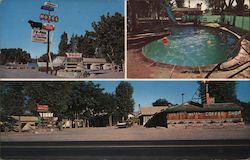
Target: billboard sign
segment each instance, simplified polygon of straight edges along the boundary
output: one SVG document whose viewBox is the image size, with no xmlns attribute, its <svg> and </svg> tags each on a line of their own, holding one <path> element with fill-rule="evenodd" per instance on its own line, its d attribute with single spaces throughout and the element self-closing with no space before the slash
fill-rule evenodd
<svg viewBox="0 0 250 160">
<path fill-rule="evenodd" d="M 82 53 L 66 53 L 68 59 L 69 58 L 82 58 Z"/>
<path fill-rule="evenodd" d="M 46 6 L 52 8 L 58 8 L 58 5 L 50 2 L 44 2 L 44 6 Z"/>
<path fill-rule="evenodd" d="M 48 40 L 48 32 L 46 30 L 37 28 L 33 28 L 32 31 L 32 38 L 31 36 L 32 42 L 47 42 Z"/>
<path fill-rule="evenodd" d="M 54 8 L 47 6 L 41 6 L 41 9 L 49 11 L 54 11 Z"/>
<path fill-rule="evenodd" d="M 36 108 L 37 111 L 48 111 L 49 107 L 48 109 L 48 105 L 37 105 Z"/>
</svg>

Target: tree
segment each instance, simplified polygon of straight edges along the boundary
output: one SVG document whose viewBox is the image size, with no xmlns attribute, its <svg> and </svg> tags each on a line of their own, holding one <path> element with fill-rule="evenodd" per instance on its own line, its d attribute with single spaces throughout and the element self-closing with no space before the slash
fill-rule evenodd
<svg viewBox="0 0 250 160">
<path fill-rule="evenodd" d="M 70 98 L 70 86 L 69 82 L 31 82 L 27 83 L 26 81 L 25 94 L 28 99 L 27 103 L 32 111 L 35 112 L 35 108 L 37 104 L 46 105 L 50 106 L 49 107 L 49 111 L 54 113 L 59 119 L 61 119 L 65 116 L 64 114 L 68 107 Z"/>
<path fill-rule="evenodd" d="M 123 81 L 117 86 L 116 90 L 117 106 L 118 107 L 117 109 L 119 113 L 122 117 L 123 122 L 124 120 L 124 118 L 127 117 L 128 113 L 132 113 L 134 109 L 134 105 L 133 94 L 133 88 L 129 82 L 125 82 Z"/>
<path fill-rule="evenodd" d="M 20 116 L 24 113 L 25 107 L 25 103 L 24 92 L 23 84 L 20 82 L 1 82 L 0 93 L 1 97 L 0 106 L 0 115 L 10 116 L 15 115 L 15 116 L 19 116 L 19 132 L 21 132 L 21 125 Z"/>
<path fill-rule="evenodd" d="M 233 6 L 234 0 L 205 0 L 206 3 L 209 8 L 213 8 L 212 9 L 213 14 L 223 14 L 225 12 L 231 12 L 231 14 L 233 10 Z"/>
<path fill-rule="evenodd" d="M 185 0 L 175 0 L 176 4 L 177 7 L 180 8 L 184 7 L 184 4 Z"/>
<path fill-rule="evenodd" d="M 0 99 L 1 111 L 1 115 L 22 115 L 24 112 L 25 108 L 24 104 L 25 102 L 23 90 L 23 86 L 21 82 L 1 82 L 0 93 L 1 97 Z"/>
<path fill-rule="evenodd" d="M 68 48 L 68 52 L 75 53 L 77 52 L 78 40 L 79 39 L 77 35 L 78 34 L 73 34 L 71 37 L 70 42 Z"/>
<path fill-rule="evenodd" d="M 202 103 L 206 103 L 205 102 L 206 83 L 208 86 L 208 90 L 210 97 L 214 97 L 215 98 L 215 102 L 218 103 L 236 102 L 237 102 L 236 89 L 235 91 L 236 83 L 237 82 L 231 81 L 222 81 L 224 82 L 216 81 L 206 81 L 205 83 L 203 82 L 198 82 L 200 86 L 199 88 L 200 94 L 201 100 L 202 98 Z"/>
<path fill-rule="evenodd" d="M 63 32 L 62 36 L 61 34 L 61 39 L 59 45 L 59 51 L 58 55 L 62 56 L 66 55 L 65 54 L 68 50 L 69 45 L 68 44 L 68 37 L 66 32 Z"/>
<path fill-rule="evenodd" d="M 71 84 L 70 103 L 66 112 L 68 116 L 68 118 L 73 119 L 83 119 L 87 120 L 87 126 L 89 126 L 89 120 L 94 117 L 95 114 L 99 113 L 104 112 L 103 106 L 101 105 L 100 101 L 100 97 L 102 97 L 103 93 L 102 94 L 103 89 L 98 85 L 93 83 L 94 82 L 75 82 Z"/>
<path fill-rule="evenodd" d="M 27 53 L 27 51 L 25 51 L 20 48 L 9 48 L 7 49 L 1 49 L 0 56 L 0 64 L 3 65 L 4 65 L 10 62 L 23 63 L 31 62 L 31 58 L 30 53 Z"/>
<path fill-rule="evenodd" d="M 116 64 L 121 65 L 123 64 L 124 54 L 124 18 L 120 13 L 116 13 L 112 16 L 111 17 L 108 13 L 106 16 L 101 16 L 101 20 L 98 22 L 94 22 L 93 21 L 92 26 L 95 32 L 95 39 L 97 47 L 100 49 L 105 58 L 108 62 L 112 63 L 113 67 Z"/>
<path fill-rule="evenodd" d="M 245 0 L 236 0 L 237 5 L 236 10 L 237 8 L 237 12 L 239 15 L 243 15 L 245 9 L 245 5 L 244 7 Z"/>
<path fill-rule="evenodd" d="M 109 117 L 109 126 L 112 126 L 113 122 L 112 124 L 112 115 L 115 114 L 116 109 L 117 105 L 117 102 L 115 94 L 109 93 L 105 93 L 101 95 L 97 100 L 99 103 L 101 109 L 103 113 L 107 113 Z"/>
<path fill-rule="evenodd" d="M 94 37 L 95 33 L 93 32 L 86 31 L 84 36 L 80 36 L 78 39 L 78 43 L 77 50 L 78 52 L 83 54 L 83 57 L 91 58 L 92 57 L 98 57 L 98 56 L 94 54 L 96 50 L 97 47 L 95 43 L 95 39 Z"/>
<path fill-rule="evenodd" d="M 47 62 L 48 60 L 48 54 L 46 53 L 44 54 L 38 58 L 38 61 L 41 62 Z M 53 59 L 57 56 L 52 52 L 50 53 L 52 58 Z"/>
<path fill-rule="evenodd" d="M 128 31 L 137 32 L 137 31 L 141 31 L 142 29 L 138 24 L 137 18 L 140 17 L 148 17 L 156 19 L 154 20 L 159 20 L 160 15 L 166 15 L 165 12 L 166 5 L 172 4 L 173 5 L 174 1 L 177 7 L 184 7 L 184 1 L 186 0 L 128 0 L 128 7 L 127 5 L 128 11 Z"/>
<path fill-rule="evenodd" d="M 243 102 L 239 101 L 240 107 L 241 105 L 243 109 L 242 112 L 245 123 L 249 124 L 250 122 L 250 101 L 248 102 Z"/>
<path fill-rule="evenodd" d="M 159 98 L 161 99 L 158 99 L 154 102 L 151 104 L 154 106 L 172 106 L 172 103 L 171 103 L 164 98 L 163 99 Z"/>
</svg>

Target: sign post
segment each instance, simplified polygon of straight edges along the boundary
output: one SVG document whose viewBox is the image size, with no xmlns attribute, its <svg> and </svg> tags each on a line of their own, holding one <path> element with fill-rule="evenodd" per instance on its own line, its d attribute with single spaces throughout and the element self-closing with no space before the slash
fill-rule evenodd
<svg viewBox="0 0 250 160">
<path fill-rule="evenodd" d="M 48 11 L 48 14 L 45 14 L 41 13 L 39 17 L 40 19 L 48 22 L 48 24 L 43 24 L 39 22 L 35 22 L 30 20 L 29 19 L 28 24 L 29 22 L 32 28 L 32 42 L 43 42 L 47 43 L 47 57 L 46 72 L 48 75 L 49 67 L 49 60 L 50 62 L 52 67 L 51 68 L 51 73 L 53 69 L 52 62 L 50 54 L 50 31 L 52 31 L 56 28 L 55 27 L 52 23 L 51 25 L 50 22 L 57 22 L 58 20 L 58 16 L 56 16 L 50 15 L 50 12 L 54 11 L 55 8 L 58 8 L 58 5 L 50 2 L 51 1 L 49 0 L 49 2 L 44 2 L 44 5 L 40 7 L 43 11 L 44 10 Z"/>
<path fill-rule="evenodd" d="M 36 110 L 42 118 L 42 128 L 44 125 L 44 113 L 48 112 L 49 108 L 48 105 L 43 105 L 37 104 L 36 106 Z"/>
</svg>

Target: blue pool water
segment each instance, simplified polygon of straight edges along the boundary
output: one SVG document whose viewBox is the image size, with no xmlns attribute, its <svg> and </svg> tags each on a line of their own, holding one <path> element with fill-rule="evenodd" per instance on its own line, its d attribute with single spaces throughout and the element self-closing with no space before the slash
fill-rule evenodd
<svg viewBox="0 0 250 160">
<path fill-rule="evenodd" d="M 169 28 L 171 35 L 167 36 L 168 44 L 164 45 L 161 39 L 154 41 L 148 44 L 144 48 L 144 55 L 148 58 L 161 63 L 168 64 L 174 64 L 182 66 L 203 66 L 207 65 L 220 63 L 226 61 L 229 55 L 236 56 L 240 48 L 234 50 L 233 54 L 232 51 L 237 42 L 237 38 L 232 34 L 228 32 L 212 28 L 204 27 L 200 27 L 186 26 L 184 27 L 175 27 Z"/>
</svg>

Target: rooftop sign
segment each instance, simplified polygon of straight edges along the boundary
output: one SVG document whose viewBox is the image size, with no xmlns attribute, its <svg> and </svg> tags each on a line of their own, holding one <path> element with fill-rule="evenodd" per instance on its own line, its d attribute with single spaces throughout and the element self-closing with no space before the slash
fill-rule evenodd
<svg viewBox="0 0 250 160">
<path fill-rule="evenodd" d="M 82 53 L 66 53 L 68 59 L 69 58 L 82 58 Z"/>
<path fill-rule="evenodd" d="M 37 105 L 36 108 L 37 111 L 48 111 L 49 107 L 48 109 L 48 105 Z"/>
</svg>

